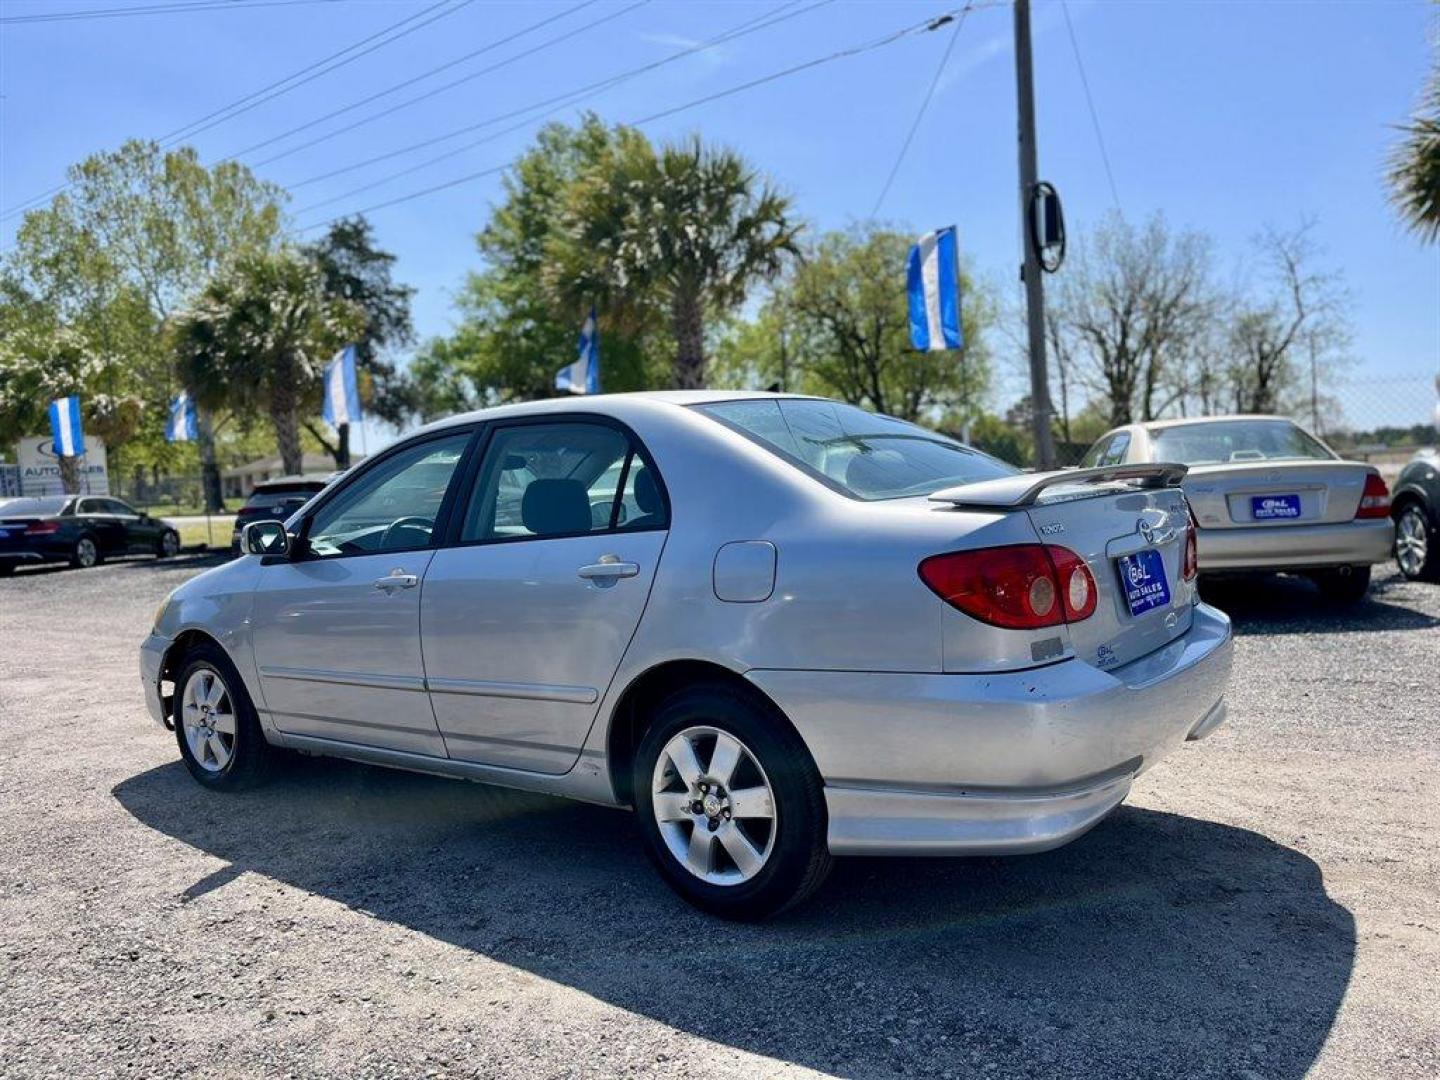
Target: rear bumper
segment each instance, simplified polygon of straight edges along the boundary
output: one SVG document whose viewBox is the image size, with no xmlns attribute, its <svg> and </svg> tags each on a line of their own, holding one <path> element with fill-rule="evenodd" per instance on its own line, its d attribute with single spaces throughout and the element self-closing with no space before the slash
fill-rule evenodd
<svg viewBox="0 0 1440 1080">
<path fill-rule="evenodd" d="M 39 551 L 28 549 L 11 549 L 7 550 L 0 550 L 0 562 L 17 564 L 49 561 L 58 558 L 58 555 L 46 554 Z"/>
<path fill-rule="evenodd" d="M 1394 534 L 1394 523 L 1387 518 L 1310 526 L 1288 525 L 1223 529 L 1203 528 L 1197 532 L 1199 565 L 1201 573 L 1214 572 L 1303 569 L 1345 565 L 1369 565 L 1385 561 L 1391 557 Z"/>
<path fill-rule="evenodd" d="M 1030 853 L 1057 847 L 1082 834 L 1123 801 L 1135 776 L 1189 738 L 1201 738 L 1221 724 L 1233 649 L 1229 619 L 1201 603 L 1189 632 L 1148 656 L 1106 672 L 1074 659 L 1030 671 L 990 675 L 753 671 L 748 676 L 784 710 L 808 745 L 826 783 L 830 850 L 837 855 L 984 855 Z"/>
</svg>

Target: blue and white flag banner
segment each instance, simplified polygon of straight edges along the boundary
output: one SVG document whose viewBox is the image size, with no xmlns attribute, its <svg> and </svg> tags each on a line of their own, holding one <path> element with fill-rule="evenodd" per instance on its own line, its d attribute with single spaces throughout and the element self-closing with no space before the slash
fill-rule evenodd
<svg viewBox="0 0 1440 1080">
<path fill-rule="evenodd" d="M 576 361 L 557 372 L 555 383 L 556 390 L 577 394 L 598 394 L 600 390 L 600 344 L 596 311 L 593 306 L 582 327 L 578 345 L 578 357 Z"/>
<path fill-rule="evenodd" d="M 337 355 L 324 370 L 324 394 L 323 419 L 337 429 L 341 424 L 358 423 L 361 419 L 361 413 L 356 366 L 356 350 L 354 345 L 348 345 Z"/>
<path fill-rule="evenodd" d="M 956 228 L 951 226 L 921 236 L 910 250 L 907 271 L 908 304 L 912 347 L 918 351 L 943 351 L 963 348 L 960 312 L 960 282 Z"/>
<path fill-rule="evenodd" d="M 170 442 L 183 442 L 196 441 L 198 437 L 198 413 L 195 404 L 188 391 L 182 391 L 170 402 L 169 415 L 165 431 L 166 440 Z"/>
<path fill-rule="evenodd" d="M 81 420 L 79 396 L 72 395 L 52 402 L 48 408 L 53 439 L 52 448 L 57 457 L 76 457 L 85 455 L 85 448 Z"/>
</svg>

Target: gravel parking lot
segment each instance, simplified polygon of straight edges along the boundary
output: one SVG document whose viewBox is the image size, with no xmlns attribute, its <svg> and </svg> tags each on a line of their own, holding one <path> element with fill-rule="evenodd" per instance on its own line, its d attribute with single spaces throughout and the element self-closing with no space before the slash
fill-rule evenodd
<svg viewBox="0 0 1440 1080">
<path fill-rule="evenodd" d="M 1436 1078 L 1440 1065 L 1440 589 L 1382 574 L 1369 603 L 1343 616 L 1318 609 L 1308 584 L 1278 579 L 1216 594 L 1240 631 L 1229 726 L 1170 758 L 1140 780 L 1128 804 L 1081 841 L 1052 854 L 999 861 L 845 861 L 810 905 L 761 927 L 721 924 L 685 908 L 648 868 L 628 813 L 336 762 L 294 759 L 263 790 L 231 798 L 201 791 L 180 766 L 172 737 L 148 720 L 136 677 L 135 650 L 161 597 L 207 562 L 141 560 L 80 571 L 24 571 L 0 583 L 0 1067 L 5 1076 L 335 1075 L 360 1076 L 964 1076 Z"/>
</svg>

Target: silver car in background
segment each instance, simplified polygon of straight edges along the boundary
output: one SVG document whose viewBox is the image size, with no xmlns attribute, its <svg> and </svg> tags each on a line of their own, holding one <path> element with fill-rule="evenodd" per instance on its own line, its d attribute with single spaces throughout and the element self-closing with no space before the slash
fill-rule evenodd
<svg viewBox="0 0 1440 1080">
<path fill-rule="evenodd" d="M 800 900 L 820 883 L 834 855 L 992 855 L 1043 851 L 1078 837 L 1121 803 L 1140 771 L 1222 723 L 1232 647 L 1229 620 L 1196 598 L 1194 533 L 1180 487 L 1183 467 L 1149 465 L 1030 476 L 928 430 L 823 399 L 767 394 L 672 392 L 537 402 L 472 413 L 433 425 L 363 462 L 287 522 L 250 525 L 242 558 L 185 582 L 164 602 L 139 653 L 144 692 L 155 720 L 173 729 L 186 767 L 205 788 L 236 789 L 258 781 L 275 746 L 634 808 L 647 851 L 665 879 L 693 904 L 727 917 L 761 918 Z"/>
<path fill-rule="evenodd" d="M 1103 434 L 1082 460 L 1081 467 L 1176 461 L 1189 467 L 1183 485 L 1198 525 L 1198 549 L 1201 574 L 1283 571 L 1308 575 L 1330 601 L 1343 604 L 1358 602 L 1368 590 L 1372 565 L 1389 560 L 1394 537 L 1389 489 L 1375 467 L 1346 460 L 1293 421 L 1281 416 L 1239 415 L 1197 419 L 1176 419 L 1127 425 Z"/>
</svg>

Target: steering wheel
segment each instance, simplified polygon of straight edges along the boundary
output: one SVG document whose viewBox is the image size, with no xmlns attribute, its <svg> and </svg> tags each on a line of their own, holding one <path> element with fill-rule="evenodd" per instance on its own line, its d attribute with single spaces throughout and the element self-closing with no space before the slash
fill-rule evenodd
<svg viewBox="0 0 1440 1080">
<path fill-rule="evenodd" d="M 434 519 L 417 516 L 406 516 L 395 520 L 387 527 L 382 535 L 378 550 L 388 550 L 392 535 L 399 529 L 407 526 L 423 528 L 427 533 L 433 530 Z"/>
</svg>

